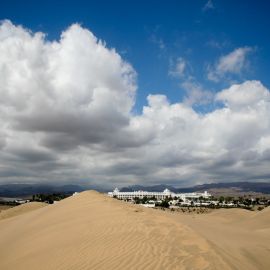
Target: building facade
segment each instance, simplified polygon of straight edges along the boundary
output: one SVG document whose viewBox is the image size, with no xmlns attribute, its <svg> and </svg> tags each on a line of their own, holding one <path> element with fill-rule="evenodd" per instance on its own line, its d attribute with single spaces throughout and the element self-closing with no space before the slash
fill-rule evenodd
<svg viewBox="0 0 270 270">
<path fill-rule="evenodd" d="M 200 193 L 201 192 L 185 193 L 176 193 L 172 192 L 168 189 L 166 189 L 162 192 L 158 192 L 142 191 L 141 190 L 137 191 L 127 192 L 122 192 L 118 190 L 120 189 L 115 188 L 113 192 L 108 192 L 108 196 L 113 197 L 114 197 L 125 200 L 131 200 L 137 197 L 141 199 L 145 197 L 147 198 L 151 198 L 155 197 L 158 200 L 163 200 L 167 198 L 175 198 L 175 197 L 183 200 L 184 201 L 187 199 L 193 199 L 202 197 L 206 199 L 210 198 L 212 196 L 207 191 Z"/>
</svg>

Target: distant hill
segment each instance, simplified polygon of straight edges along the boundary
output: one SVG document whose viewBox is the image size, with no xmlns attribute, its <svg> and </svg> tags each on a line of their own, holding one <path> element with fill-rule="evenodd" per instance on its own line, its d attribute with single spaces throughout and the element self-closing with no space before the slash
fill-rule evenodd
<svg viewBox="0 0 270 270">
<path fill-rule="evenodd" d="M 85 190 L 86 188 L 83 187 L 79 185 L 58 185 L 60 186 L 46 184 L 48 185 L 32 184 L 3 184 L 1 185 L 0 186 L 0 197 L 14 197 L 21 196 L 19 197 L 27 196 L 35 194 L 44 193 L 42 194 L 59 193 L 65 193 L 67 194 L 72 193 L 77 191 L 78 192 Z"/>
<path fill-rule="evenodd" d="M 161 185 L 147 186 L 137 185 L 125 187 L 121 188 L 121 191 L 132 191 L 139 190 L 152 191 L 156 191 L 160 192 L 167 188 L 172 191 L 181 193 L 188 192 L 205 191 L 210 191 L 213 193 L 231 193 L 236 194 L 241 193 L 253 193 L 270 194 L 270 182 L 268 183 L 261 182 L 257 183 L 251 182 L 234 182 L 230 183 L 213 183 L 209 184 L 197 185 L 192 187 L 182 188 L 178 188 L 168 185 Z"/>
</svg>

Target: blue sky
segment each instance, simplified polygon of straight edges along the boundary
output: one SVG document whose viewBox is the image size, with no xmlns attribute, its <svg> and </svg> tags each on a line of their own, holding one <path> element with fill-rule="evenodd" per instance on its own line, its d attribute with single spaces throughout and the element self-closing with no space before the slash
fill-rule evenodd
<svg viewBox="0 0 270 270">
<path fill-rule="evenodd" d="M 0 145 L 0 182 L 37 182 L 86 183 L 110 187 L 134 184 L 155 184 L 164 183 L 182 186 L 214 182 L 251 181 L 270 181 L 270 80 L 268 73 L 270 68 L 269 1 L 217 1 L 213 0 L 187 1 L 50 1 L 2 1 L 0 11 Z"/>
<path fill-rule="evenodd" d="M 233 78 L 235 82 L 242 82 L 248 79 L 256 79 L 261 81 L 265 86 L 270 87 L 270 80 L 268 74 L 270 67 L 270 37 L 266 30 L 270 28 L 269 11 L 270 5 L 268 1 L 255 2 L 251 1 L 210 1 L 207 7 L 207 1 L 89 1 L 47 1 L 2 1 L 0 12 L 0 19 L 10 19 L 13 23 L 20 24 L 34 31 L 41 31 L 47 34 L 49 40 L 58 39 L 63 29 L 76 22 L 89 29 L 99 38 L 105 42 L 109 48 L 116 48 L 123 58 L 131 63 L 138 75 L 138 87 L 135 111 L 140 112 L 148 94 L 165 93 L 172 102 L 180 101 L 186 93 L 181 86 L 183 79 L 175 78 L 169 75 L 170 64 L 180 57 L 186 60 L 189 66 L 189 72 L 204 89 L 210 91 L 218 91 L 229 86 L 228 81 L 224 80 L 216 82 L 207 80 L 207 66 L 212 65 L 220 57 L 229 53 L 235 49 L 247 46 L 254 49 L 248 56 L 249 67 Z"/>
</svg>

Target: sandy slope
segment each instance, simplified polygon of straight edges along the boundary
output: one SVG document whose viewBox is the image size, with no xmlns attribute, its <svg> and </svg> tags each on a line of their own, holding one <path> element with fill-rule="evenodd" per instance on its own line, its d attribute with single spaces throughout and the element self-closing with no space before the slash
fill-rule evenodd
<svg viewBox="0 0 270 270">
<path fill-rule="evenodd" d="M 214 213 L 196 216 L 166 213 L 159 210 L 148 209 L 118 201 L 92 191 L 88 191 L 62 201 L 55 205 L 51 205 L 16 217 L 0 221 L 0 269 L 10 270 L 17 269 L 55 269 L 59 270 L 68 269 L 189 269 L 270 269 L 267 260 L 269 256 L 269 235 L 267 229 L 259 230 L 242 229 L 241 220 L 245 219 L 250 220 L 249 214 L 235 211 L 231 215 L 226 212 Z M 267 219 L 269 212 L 261 216 Z M 224 215 L 229 217 L 224 219 Z"/>
<path fill-rule="evenodd" d="M 28 203 L 14 207 L 11 208 L 0 212 L 0 222 L 3 218 L 4 219 L 17 216 L 34 210 L 41 208 L 48 205 L 48 204 L 43 203 L 39 202 L 30 202 L 32 203 Z"/>
<path fill-rule="evenodd" d="M 270 207 L 267 208 L 253 215 L 253 218 L 248 221 L 246 225 L 247 226 L 251 229 L 254 230 L 259 230 L 266 229 L 270 230 Z"/>
<path fill-rule="evenodd" d="M 270 207 L 260 212 L 253 212 L 241 209 L 226 209 L 214 211 L 210 214 L 200 215 L 191 215 L 187 216 L 179 215 L 174 215 L 173 219 L 177 221 L 181 224 L 185 224 L 194 230 L 210 243 L 215 249 L 224 259 L 229 264 L 232 269 L 270 269 Z"/>
<path fill-rule="evenodd" d="M 222 259 L 205 240 L 190 229 L 183 225 L 179 224 L 166 216 L 162 211 L 147 209 L 118 201 L 90 191 L 64 200 L 55 205 L 51 205 L 14 218 L 0 221 L 0 269 L 58 269 L 147 269 L 229 269 Z"/>
</svg>

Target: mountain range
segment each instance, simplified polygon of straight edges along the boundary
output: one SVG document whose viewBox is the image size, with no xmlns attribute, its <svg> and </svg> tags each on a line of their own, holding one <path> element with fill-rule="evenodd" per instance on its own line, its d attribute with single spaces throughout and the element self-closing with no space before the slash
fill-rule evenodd
<svg viewBox="0 0 270 270">
<path fill-rule="evenodd" d="M 161 192 L 167 188 L 172 191 L 178 193 L 208 191 L 214 195 L 232 195 L 255 194 L 270 194 L 270 182 L 233 182 L 229 183 L 215 183 L 198 185 L 190 187 L 183 188 L 179 188 L 169 185 L 162 185 L 164 184 L 150 186 L 138 185 L 134 185 L 120 188 L 121 191 L 134 191 L 138 190 L 153 191 Z M 97 186 L 89 186 L 70 184 L 64 185 L 42 184 L 0 184 L 0 197 L 21 197 L 30 196 L 34 194 L 38 194 L 43 193 L 43 194 L 60 193 L 70 194 L 74 192 L 79 192 L 92 189 L 102 192 L 106 192 L 110 190 Z"/>
<path fill-rule="evenodd" d="M 145 190 L 146 191 L 155 191 L 160 192 L 167 188 L 168 189 L 174 192 L 179 193 L 197 192 L 202 191 L 208 191 L 214 194 L 231 194 L 229 195 L 238 194 L 248 194 L 252 193 L 265 194 L 270 194 L 270 182 L 232 182 L 230 183 L 214 183 L 198 185 L 192 187 L 182 188 L 177 188 L 173 186 L 167 185 L 159 185 L 149 186 L 135 185 L 121 188 L 120 190 L 124 192 L 125 191 Z"/>
</svg>

